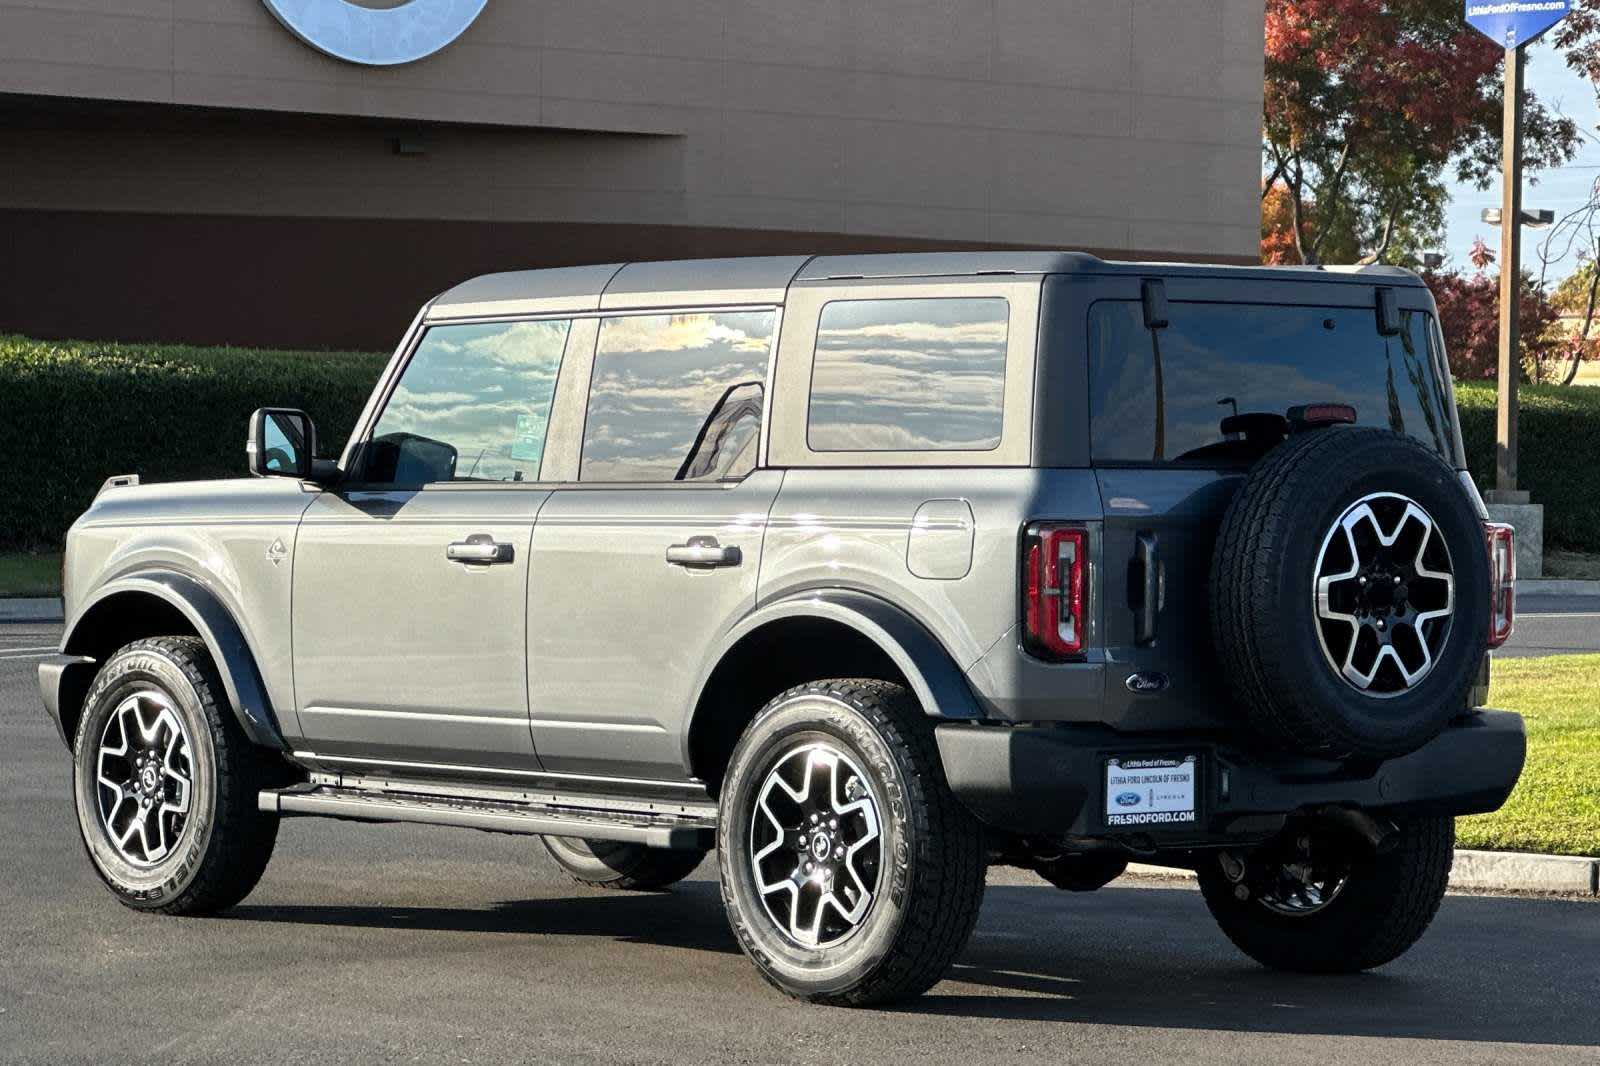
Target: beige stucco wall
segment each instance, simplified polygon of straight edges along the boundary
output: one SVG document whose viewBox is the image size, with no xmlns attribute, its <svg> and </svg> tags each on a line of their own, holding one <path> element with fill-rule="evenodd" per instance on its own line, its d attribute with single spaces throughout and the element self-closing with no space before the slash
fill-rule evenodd
<svg viewBox="0 0 1600 1066">
<path fill-rule="evenodd" d="M 466 219 L 630 221 L 1092 247 L 1103 250 L 1249 256 L 1257 249 L 1263 0 L 490 0 L 484 15 L 449 49 L 405 68 L 367 69 L 324 57 L 291 36 L 257 0 L 0 0 L 0 92 L 372 118 L 377 126 L 279 129 L 236 122 L 206 129 L 85 129 L 36 121 L 0 130 L 0 157 L 12 161 L 0 207 Z M 374 149 L 386 124 L 471 123 L 500 129 L 427 128 L 420 159 Z M 635 136 L 553 136 L 551 129 L 597 131 Z"/>
</svg>

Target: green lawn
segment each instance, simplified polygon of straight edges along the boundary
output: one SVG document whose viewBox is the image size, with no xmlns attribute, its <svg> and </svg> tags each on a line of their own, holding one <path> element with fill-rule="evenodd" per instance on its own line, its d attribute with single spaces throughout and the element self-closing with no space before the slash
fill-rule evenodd
<svg viewBox="0 0 1600 1066">
<path fill-rule="evenodd" d="M 0 553 L 0 597 L 15 596 L 60 596 L 61 553 Z"/>
<path fill-rule="evenodd" d="M 1459 819 L 1458 847 L 1600 856 L 1600 654 L 1523 659 L 1501 659 L 1494 662 L 1490 706 L 1522 713 L 1528 728 L 1528 761 L 1521 781 L 1504 808 L 1492 814 Z"/>
</svg>

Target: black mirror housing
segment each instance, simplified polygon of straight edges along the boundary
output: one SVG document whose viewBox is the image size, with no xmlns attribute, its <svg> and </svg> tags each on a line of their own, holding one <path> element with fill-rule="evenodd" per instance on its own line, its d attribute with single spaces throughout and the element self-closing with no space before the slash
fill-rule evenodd
<svg viewBox="0 0 1600 1066">
<path fill-rule="evenodd" d="M 315 426 L 308 414 L 297 409 L 279 408 L 261 408 L 252 413 L 246 448 L 249 472 L 256 477 L 293 477 L 303 479 L 313 479 L 317 468 Z"/>
</svg>

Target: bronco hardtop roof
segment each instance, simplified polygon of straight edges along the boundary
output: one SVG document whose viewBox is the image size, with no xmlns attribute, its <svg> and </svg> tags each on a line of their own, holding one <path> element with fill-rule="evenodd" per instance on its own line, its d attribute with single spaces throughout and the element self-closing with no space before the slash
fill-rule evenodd
<svg viewBox="0 0 1600 1066">
<path fill-rule="evenodd" d="M 1116 261 L 1081 252 L 981 251 L 761 257 L 657 261 L 539 269 L 488 274 L 463 282 L 434 299 L 425 313 L 430 321 L 516 314 L 567 313 L 682 306 L 686 303 L 740 305 L 782 302 L 790 284 L 829 280 L 1015 274 L 1134 275 L 1144 277 L 1184 277 L 1268 281 L 1288 280 L 1422 286 L 1421 278 L 1405 268 L 1382 265 L 1343 267 L 1268 266 Z"/>
</svg>

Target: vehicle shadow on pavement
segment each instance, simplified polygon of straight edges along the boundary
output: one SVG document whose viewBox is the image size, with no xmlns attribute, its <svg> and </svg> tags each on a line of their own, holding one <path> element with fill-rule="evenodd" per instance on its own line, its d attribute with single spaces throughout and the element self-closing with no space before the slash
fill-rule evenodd
<svg viewBox="0 0 1600 1066">
<path fill-rule="evenodd" d="M 220 916 L 226 920 L 363 928 L 412 929 L 432 931 L 594 937 L 702 951 L 738 953 L 738 946 L 727 923 L 715 883 L 685 882 L 661 892 L 619 892 L 573 886 L 573 895 L 499 902 L 488 909 L 399 906 L 302 904 L 240 905 Z"/>
<path fill-rule="evenodd" d="M 1214 926 L 1197 892 L 1188 889 L 1112 887 L 1093 894 L 1071 894 L 1040 886 L 990 885 L 975 936 L 939 985 L 918 1000 L 886 1009 L 895 1013 L 1263 1033 L 1375 1036 L 1589 1046 L 1600 1044 L 1600 1019 L 1591 996 L 1600 967 L 1600 905 L 1584 902 L 1451 896 L 1423 941 L 1389 967 L 1363 975 L 1327 976 L 1271 973 L 1241 956 Z M 240 905 L 222 916 L 224 920 L 358 928 L 596 938 L 737 956 L 715 881 L 695 880 L 663 892 L 622 893 L 573 887 L 566 894 L 501 902 L 487 908 L 316 904 Z M 729 958 L 726 965 L 742 979 L 745 960 Z"/>
<path fill-rule="evenodd" d="M 932 993 L 895 1010 L 1001 1019 L 1054 1020 L 1171 1028 L 1583 1045 L 1600 1045 L 1600 1018 L 1591 996 L 1600 978 L 1600 906 L 1588 902 L 1451 896 L 1428 933 L 1410 953 L 1383 969 L 1363 974 L 1332 976 L 1274 973 L 1240 955 L 1213 924 L 1197 892 L 1178 889 L 1108 889 L 1088 896 L 1020 886 L 990 886 L 975 939 Z"/>
</svg>

